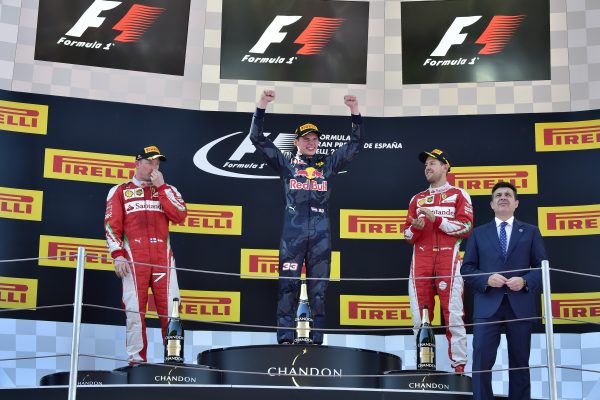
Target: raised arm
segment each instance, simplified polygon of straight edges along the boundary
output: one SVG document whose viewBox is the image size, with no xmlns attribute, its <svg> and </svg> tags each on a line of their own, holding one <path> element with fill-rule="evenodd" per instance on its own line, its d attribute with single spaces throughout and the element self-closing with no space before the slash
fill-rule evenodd
<svg viewBox="0 0 600 400">
<path fill-rule="evenodd" d="M 250 140 L 254 145 L 264 156 L 266 160 L 276 171 L 280 172 L 287 162 L 281 151 L 264 135 L 264 118 L 266 109 L 269 103 L 275 100 L 276 94 L 274 90 L 264 90 L 261 95 L 255 113 L 254 113 L 250 129 Z"/>
<path fill-rule="evenodd" d="M 344 104 L 349 108 L 351 115 L 352 121 L 350 141 L 335 151 L 331 157 L 332 171 L 336 173 L 343 169 L 348 162 L 352 160 L 357 153 L 361 150 L 364 132 L 364 128 L 361 114 L 360 113 L 358 103 L 356 96 L 350 95 L 344 95 Z"/>
</svg>

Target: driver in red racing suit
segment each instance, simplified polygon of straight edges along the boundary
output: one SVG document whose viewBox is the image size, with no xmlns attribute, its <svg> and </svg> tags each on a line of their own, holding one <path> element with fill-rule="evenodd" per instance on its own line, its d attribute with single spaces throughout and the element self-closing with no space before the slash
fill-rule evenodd
<svg viewBox="0 0 600 400">
<path fill-rule="evenodd" d="M 160 160 L 167 161 L 156 146 L 148 146 L 136 158 L 136 173 L 132 180 L 113 187 L 107 197 L 105 221 L 105 230 L 108 248 L 114 260 L 115 272 L 122 280 L 123 289 L 122 300 L 124 309 L 131 311 L 126 313 L 126 347 L 130 363 L 146 361 L 147 345 L 145 317 L 147 306 L 149 286 L 151 287 L 160 321 L 164 338 L 168 317 L 171 313 L 173 303 L 172 299 L 180 296 L 175 269 L 175 262 L 169 239 L 169 221 L 176 223 L 182 222 L 186 217 L 187 211 L 185 204 L 176 188 L 165 183 L 163 176 L 159 169 Z"/>
<path fill-rule="evenodd" d="M 455 372 L 462 373 L 467 360 L 467 343 L 464 322 L 463 296 L 464 284 L 460 272 L 459 248 L 461 241 L 469 235 L 473 224 L 473 212 L 470 197 L 466 191 L 452 186 L 447 182 L 447 174 L 450 169 L 450 164 L 441 150 L 435 149 L 430 152 L 422 152 L 418 159 L 425 164 L 425 176 L 430 184 L 430 188 L 414 196 L 410 202 L 407 220 L 403 230 L 406 239 L 414 246 L 409 281 L 409 293 L 415 330 L 421 325 L 421 313 L 424 305 L 428 306 L 431 320 L 433 319 L 434 301 L 435 293 L 439 296 L 445 323 L 448 343 L 448 354 Z M 433 277 L 430 279 L 414 279 L 419 277 Z"/>
</svg>

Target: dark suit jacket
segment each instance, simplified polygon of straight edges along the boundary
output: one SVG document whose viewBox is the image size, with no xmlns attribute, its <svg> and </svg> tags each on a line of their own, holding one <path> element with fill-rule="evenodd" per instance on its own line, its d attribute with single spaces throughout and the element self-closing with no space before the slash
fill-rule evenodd
<svg viewBox="0 0 600 400">
<path fill-rule="evenodd" d="M 517 318 L 525 318 L 537 316 L 535 297 L 542 287 L 540 266 L 542 261 L 547 259 L 540 231 L 537 227 L 520 221 L 515 218 L 508 248 L 506 260 L 502 255 L 495 220 L 474 229 L 468 240 L 461 272 L 464 275 L 485 272 L 490 274 L 475 276 L 464 276 L 465 281 L 474 289 L 474 313 L 473 318 L 487 318 L 493 315 L 500 305 L 504 295 L 508 291 L 508 298 L 511 306 Z M 523 290 L 516 292 L 504 287 L 498 288 L 487 286 L 488 277 L 494 273 L 499 273 L 508 278 L 520 276 L 527 280 L 527 285 Z M 531 268 L 536 268 L 529 271 L 511 272 L 503 272 L 509 270 Z"/>
</svg>

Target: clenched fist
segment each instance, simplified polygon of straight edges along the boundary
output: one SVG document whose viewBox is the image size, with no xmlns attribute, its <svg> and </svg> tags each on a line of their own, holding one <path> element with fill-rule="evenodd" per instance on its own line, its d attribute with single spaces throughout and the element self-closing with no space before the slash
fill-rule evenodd
<svg viewBox="0 0 600 400">
<path fill-rule="evenodd" d="M 267 105 L 271 102 L 275 100 L 276 94 L 275 90 L 271 90 L 267 89 L 266 91 L 265 89 L 261 95 L 259 102 L 259 108 L 264 109 L 266 109 Z"/>
<path fill-rule="evenodd" d="M 349 107 L 351 112 L 351 114 L 357 115 L 360 113 L 358 107 L 358 101 L 355 95 L 345 95 L 344 97 L 344 101 L 345 105 Z"/>
</svg>

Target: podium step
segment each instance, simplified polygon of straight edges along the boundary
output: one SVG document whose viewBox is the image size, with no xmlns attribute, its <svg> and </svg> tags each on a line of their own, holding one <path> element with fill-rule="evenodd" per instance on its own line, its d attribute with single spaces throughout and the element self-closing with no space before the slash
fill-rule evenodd
<svg viewBox="0 0 600 400">
<path fill-rule="evenodd" d="M 369 375 L 381 375 L 384 371 L 401 369 L 402 362 L 398 356 L 387 353 L 355 348 L 295 344 L 293 345 L 270 345 L 235 347 L 207 350 L 198 355 L 198 364 L 208 365 L 220 370 L 239 371 L 251 371 L 255 374 L 228 372 L 223 372 L 223 384 L 234 385 L 251 385 L 311 387 L 340 387 L 379 388 L 378 377 Z"/>
</svg>

